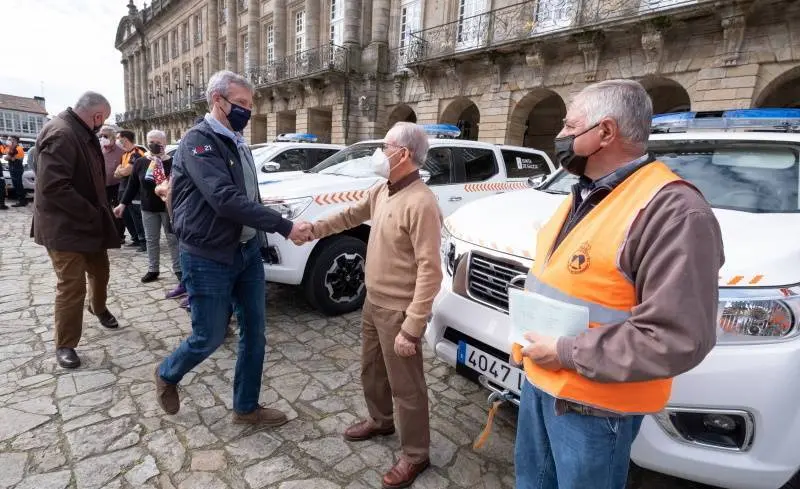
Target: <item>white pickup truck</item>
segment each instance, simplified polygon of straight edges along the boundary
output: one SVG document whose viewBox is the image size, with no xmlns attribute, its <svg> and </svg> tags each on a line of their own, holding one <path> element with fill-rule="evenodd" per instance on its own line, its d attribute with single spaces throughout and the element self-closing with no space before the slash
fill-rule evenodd
<svg viewBox="0 0 800 489">
<path fill-rule="evenodd" d="M 464 204 L 489 195 L 528 188 L 533 184 L 537 184 L 554 171 L 553 163 L 544 152 L 530 148 L 490 144 L 451 138 L 460 131 L 456 126 L 438 124 L 424 127 L 430 136 L 430 147 L 421 175 L 436 195 L 445 217 Z M 365 297 L 364 272 L 366 246 L 370 231 L 369 222 L 354 229 L 297 247 L 284 239 L 271 239 L 265 268 L 267 281 L 302 286 L 309 302 L 321 312 L 332 315 L 353 311 L 361 306 Z M 287 219 L 314 221 L 333 214 L 361 199 L 370 187 L 384 180 L 370 170 L 369 159 L 383 141 L 372 140 L 354 144 L 337 153 L 306 172 L 273 173 L 260 182 L 260 191 L 265 204 L 279 212 Z"/>
<path fill-rule="evenodd" d="M 676 378 L 667 409 L 646 418 L 633 447 L 632 460 L 640 466 L 686 479 L 733 489 L 800 489 L 800 255 L 800 109 L 753 109 L 701 114 L 689 113 L 655 117 L 650 143 L 650 152 L 700 189 L 713 208 L 722 228 L 726 262 L 720 272 L 717 345 L 698 367 Z M 497 397 L 517 403 L 524 372 L 509 365 L 508 289 L 524 287 L 524 278 L 531 266 L 537 226 L 548 220 L 577 179 L 562 169 L 537 188 L 484 199 L 461 208 L 445 221 L 442 252 L 445 274 L 425 339 L 439 357 L 467 376 L 475 377 Z"/>
</svg>

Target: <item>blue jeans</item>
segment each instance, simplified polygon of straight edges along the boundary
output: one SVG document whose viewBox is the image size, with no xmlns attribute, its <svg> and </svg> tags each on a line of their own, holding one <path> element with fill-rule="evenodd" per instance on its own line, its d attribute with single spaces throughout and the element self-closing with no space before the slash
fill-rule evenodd
<svg viewBox="0 0 800 489">
<path fill-rule="evenodd" d="M 516 489 L 622 489 L 626 487 L 631 447 L 640 427 L 644 416 L 602 417 L 584 415 L 572 412 L 557 416 L 555 409 L 555 398 L 535 387 L 526 379 L 522 390 L 518 417 L 515 454 Z"/>
<path fill-rule="evenodd" d="M 223 343 L 230 316 L 230 307 L 233 300 L 240 330 L 234 381 L 233 406 L 237 413 L 244 414 L 254 411 L 258 406 L 266 344 L 265 333 L 265 276 L 258 241 L 254 238 L 239 247 L 233 265 L 228 265 L 192 254 L 182 250 L 180 256 L 183 282 L 191 301 L 192 334 L 159 366 L 159 374 L 165 382 L 176 384 L 191 370 L 209 356 Z"/>
</svg>

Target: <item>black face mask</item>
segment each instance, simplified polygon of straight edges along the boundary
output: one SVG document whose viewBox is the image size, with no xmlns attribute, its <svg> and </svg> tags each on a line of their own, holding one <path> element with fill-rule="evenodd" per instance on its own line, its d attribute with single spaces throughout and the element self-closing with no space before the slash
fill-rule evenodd
<svg viewBox="0 0 800 489">
<path fill-rule="evenodd" d="M 554 145 L 556 161 L 567 171 L 575 175 L 580 176 L 584 175 L 589 158 L 601 150 L 602 146 L 587 156 L 575 155 L 574 148 L 574 140 L 578 137 L 597 127 L 599 122 L 579 134 L 555 138 Z"/>
<path fill-rule="evenodd" d="M 231 109 L 226 115 L 228 121 L 231 127 L 234 132 L 241 132 L 247 125 L 251 117 L 251 111 L 239 105 L 232 103 L 227 98 L 223 97 L 231 106 Z"/>
<path fill-rule="evenodd" d="M 148 148 L 151 153 L 152 154 L 157 155 L 162 153 L 163 147 L 161 144 L 157 143 L 148 143 Z"/>
</svg>

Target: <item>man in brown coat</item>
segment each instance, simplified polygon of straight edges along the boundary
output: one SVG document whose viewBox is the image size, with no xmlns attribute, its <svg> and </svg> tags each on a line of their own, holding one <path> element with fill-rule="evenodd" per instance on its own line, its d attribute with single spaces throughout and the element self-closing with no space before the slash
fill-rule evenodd
<svg viewBox="0 0 800 489">
<path fill-rule="evenodd" d="M 44 126 L 36 141 L 39 168 L 36 181 L 33 221 L 33 234 L 36 243 L 46 247 L 58 279 L 55 302 L 55 341 L 57 362 L 64 368 L 77 368 L 81 362 L 75 351 L 81 337 L 87 277 L 89 286 L 89 311 L 97 316 L 104 328 L 118 328 L 118 322 L 106 306 L 109 265 L 107 249 L 120 247 L 120 242 L 113 215 L 106 199 L 105 184 L 106 180 L 104 159 L 96 133 L 111 113 L 110 105 L 106 98 L 95 92 L 86 92 L 79 99 L 74 108 L 68 108 Z"/>
</svg>

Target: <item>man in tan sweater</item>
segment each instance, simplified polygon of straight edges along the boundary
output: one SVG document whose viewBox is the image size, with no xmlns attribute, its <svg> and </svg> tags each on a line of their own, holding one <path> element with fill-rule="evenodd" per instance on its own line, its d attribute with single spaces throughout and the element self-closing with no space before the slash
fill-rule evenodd
<svg viewBox="0 0 800 489">
<path fill-rule="evenodd" d="M 408 487 L 429 464 L 429 421 L 427 387 L 424 376 L 420 341 L 442 280 L 440 255 L 441 213 L 435 196 L 420 178 L 418 168 L 424 163 L 428 147 L 428 137 L 419 125 L 402 122 L 397 124 L 387 133 L 383 147 L 376 152 L 371 164 L 377 173 L 387 178 L 389 182 L 375 185 L 361 202 L 337 214 L 313 224 L 314 237 L 318 239 L 350 229 L 371 219 L 371 233 L 367 249 L 366 276 L 367 298 L 363 309 L 362 330 L 362 384 L 370 417 L 348 428 L 343 435 L 348 441 L 360 441 L 395 433 L 392 397 L 396 403 L 403 455 L 383 478 L 383 488 Z"/>
</svg>

